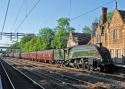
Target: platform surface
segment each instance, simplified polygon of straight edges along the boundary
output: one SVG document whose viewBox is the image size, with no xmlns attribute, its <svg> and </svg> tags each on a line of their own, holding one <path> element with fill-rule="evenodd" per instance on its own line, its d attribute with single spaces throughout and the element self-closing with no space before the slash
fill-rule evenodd
<svg viewBox="0 0 125 89">
<path fill-rule="evenodd" d="M 115 64 L 115 66 L 122 67 L 124 67 L 125 69 L 125 65 L 119 64 Z"/>
</svg>

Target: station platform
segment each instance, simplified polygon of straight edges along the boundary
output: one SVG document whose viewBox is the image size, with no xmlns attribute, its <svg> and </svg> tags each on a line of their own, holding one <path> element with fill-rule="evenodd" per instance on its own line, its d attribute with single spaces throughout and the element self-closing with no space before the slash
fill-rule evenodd
<svg viewBox="0 0 125 89">
<path fill-rule="evenodd" d="M 121 64 L 115 64 L 116 67 L 121 67 L 125 68 L 125 65 Z"/>
<path fill-rule="evenodd" d="M 3 89 L 1 77 L 0 75 L 0 89 Z"/>
</svg>

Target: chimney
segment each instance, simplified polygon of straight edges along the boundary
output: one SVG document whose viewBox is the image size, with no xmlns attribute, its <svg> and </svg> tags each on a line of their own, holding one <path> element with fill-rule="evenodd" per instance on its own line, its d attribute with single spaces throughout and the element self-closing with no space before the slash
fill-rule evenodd
<svg viewBox="0 0 125 89">
<path fill-rule="evenodd" d="M 102 25 L 106 23 L 107 19 L 107 8 L 106 7 L 102 7 L 102 11 L 101 22 Z"/>
</svg>

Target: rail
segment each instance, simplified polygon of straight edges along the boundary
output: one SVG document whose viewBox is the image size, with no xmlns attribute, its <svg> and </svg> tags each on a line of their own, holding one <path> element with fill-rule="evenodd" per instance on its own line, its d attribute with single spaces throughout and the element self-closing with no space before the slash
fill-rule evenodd
<svg viewBox="0 0 125 89">
<path fill-rule="evenodd" d="M 1 77 L 1 74 L 0 77 L 0 89 L 3 89 Z"/>
<path fill-rule="evenodd" d="M 22 75 L 24 76 L 34 84 L 38 86 L 42 89 L 46 89 L 44 87 L 40 85 L 29 77 L 22 72 L 18 70 L 14 67 L 12 67 Z"/>
<path fill-rule="evenodd" d="M 46 89 L 44 87 L 40 85 L 29 77 L 22 72 L 18 70 L 17 69 L 6 62 L 6 63 L 19 73 L 23 76 L 29 80 L 35 85 L 42 89 Z"/>
<path fill-rule="evenodd" d="M 4 71 L 8 81 L 9 81 L 9 85 L 11 89 L 15 89 L 15 88 L 7 72 L 6 71 L 6 70 L 3 64 L 1 63 L 3 62 L 0 62 L 2 67 Z"/>
</svg>

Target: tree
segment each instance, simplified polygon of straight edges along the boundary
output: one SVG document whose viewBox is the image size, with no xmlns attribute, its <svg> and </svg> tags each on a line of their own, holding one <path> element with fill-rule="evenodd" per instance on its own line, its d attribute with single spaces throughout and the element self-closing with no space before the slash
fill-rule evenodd
<svg viewBox="0 0 125 89">
<path fill-rule="evenodd" d="M 69 27 L 67 32 L 69 33 L 70 32 L 75 32 L 75 28 L 71 27 Z"/>
<path fill-rule="evenodd" d="M 114 12 L 113 11 L 109 11 L 107 14 L 107 19 L 110 20 L 112 19 Z"/>
<path fill-rule="evenodd" d="M 33 37 L 32 35 L 29 34 L 25 35 L 22 39 L 21 37 L 20 44 L 22 47 L 26 42 L 30 41 Z"/>
<path fill-rule="evenodd" d="M 42 45 L 44 49 L 50 48 L 51 40 L 52 40 L 54 35 L 54 31 L 50 28 L 46 27 L 47 28 L 43 28 L 39 30 L 39 35 L 42 39 Z"/>
<path fill-rule="evenodd" d="M 60 28 L 67 29 L 68 28 L 70 24 L 69 23 L 70 19 L 65 17 L 66 18 L 60 18 L 57 20 L 58 24 L 57 28 L 58 27 Z"/>
<path fill-rule="evenodd" d="M 64 48 L 65 46 L 65 42 L 66 38 L 65 40 L 66 35 L 65 37 L 66 34 L 64 30 L 60 29 L 58 29 L 58 31 L 54 37 L 54 38 L 51 43 L 51 47 L 54 48 Z"/>
<path fill-rule="evenodd" d="M 54 35 L 54 31 L 50 28 L 46 27 L 45 28 L 41 28 L 39 31 L 39 35 L 44 38 L 53 36 Z"/>
<path fill-rule="evenodd" d="M 94 21 L 94 23 L 98 23 L 99 22 L 99 18 L 96 17 Z"/>
<path fill-rule="evenodd" d="M 11 49 L 19 49 L 20 47 L 19 42 L 17 42 L 11 45 Z"/>
<path fill-rule="evenodd" d="M 114 12 L 113 11 L 109 11 L 107 14 L 107 20 L 111 20 L 113 16 Z M 94 21 L 92 22 L 96 23 L 99 23 L 99 17 L 96 17 Z M 100 17 L 101 19 L 101 16 Z"/>
<path fill-rule="evenodd" d="M 29 41 L 34 37 L 32 35 L 28 34 L 26 35 L 22 38 L 21 39 L 19 43 L 20 47 L 23 52 L 25 52 L 29 50 Z"/>
<path fill-rule="evenodd" d="M 69 20 L 70 21 L 68 18 L 59 18 L 57 21 L 57 25 L 56 30 L 57 30 L 55 35 L 51 43 L 51 47 L 54 48 L 62 48 L 66 47 L 66 41 L 68 33 L 70 30 L 75 30 L 72 28 L 70 28 Z"/>
<path fill-rule="evenodd" d="M 90 29 L 91 28 L 85 25 L 83 29 L 83 33 L 90 33 L 91 35 L 92 30 Z"/>
<path fill-rule="evenodd" d="M 24 52 L 28 52 L 42 50 L 52 48 L 62 48 L 66 47 L 66 41 L 68 34 L 71 30 L 73 32 L 76 30 L 72 27 L 70 27 L 70 22 L 69 24 L 70 19 L 68 18 L 59 18 L 57 21 L 57 25 L 55 29 L 53 31 L 52 29 L 47 27 L 43 28 L 42 27 L 39 31 L 39 35 L 37 36 L 26 35 L 22 38 L 21 39 L 18 45 L 16 44 L 12 45 L 12 47 L 17 48 L 19 47 L 17 46 L 19 46 L 23 53 Z"/>
</svg>

